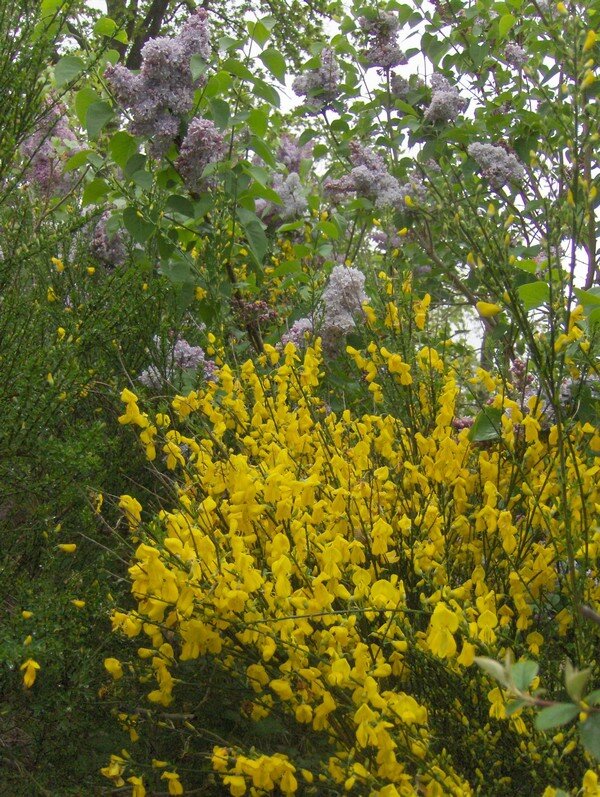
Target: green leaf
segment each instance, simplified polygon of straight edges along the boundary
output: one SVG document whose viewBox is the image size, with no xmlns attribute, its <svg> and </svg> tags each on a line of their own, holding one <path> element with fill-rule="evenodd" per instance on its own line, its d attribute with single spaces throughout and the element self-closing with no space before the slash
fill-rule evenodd
<svg viewBox="0 0 600 797">
<path fill-rule="evenodd" d="M 68 172 L 72 171 L 78 168 L 82 165 L 88 163 L 88 155 L 92 150 L 80 150 L 70 157 L 67 161 L 64 167 L 63 171 Z"/>
<path fill-rule="evenodd" d="M 144 168 L 147 159 L 146 156 L 140 153 L 136 153 L 130 157 L 123 168 L 124 176 L 129 180 L 135 172 Z"/>
<path fill-rule="evenodd" d="M 270 33 L 269 31 L 262 21 L 255 22 L 249 21 L 247 24 L 247 29 L 252 39 L 262 47 L 270 37 Z"/>
<path fill-rule="evenodd" d="M 584 702 L 590 705 L 600 705 L 600 689 L 595 690 L 584 697 Z"/>
<path fill-rule="evenodd" d="M 565 667 L 565 687 L 568 694 L 575 703 L 580 701 L 591 675 L 591 669 L 589 668 L 580 671 L 574 667 L 567 660 Z"/>
<path fill-rule="evenodd" d="M 109 186 L 104 179 L 97 178 L 93 180 L 85 186 L 82 198 L 82 205 L 85 206 L 89 204 L 95 204 L 100 197 L 104 197 L 109 190 Z"/>
<path fill-rule="evenodd" d="M 254 94 L 255 94 L 265 100 L 273 106 L 279 108 L 280 104 L 280 95 L 274 87 L 259 79 L 254 79 Z"/>
<path fill-rule="evenodd" d="M 119 131 L 112 135 L 109 144 L 109 150 L 113 159 L 118 166 L 124 168 L 127 163 L 132 156 L 137 153 L 138 146 L 135 138 L 126 131 Z"/>
<path fill-rule="evenodd" d="M 528 705 L 528 701 L 522 698 L 518 698 L 508 702 L 505 707 L 505 714 L 507 717 L 511 716 L 524 706 Z"/>
<path fill-rule="evenodd" d="M 574 291 L 580 303 L 585 306 L 588 305 L 596 306 L 600 305 L 600 291 L 598 292 L 593 288 L 589 290 L 584 290 L 576 288 L 575 287 Z"/>
<path fill-rule="evenodd" d="M 266 134 L 268 126 L 268 113 L 265 109 L 259 108 L 255 108 L 249 113 L 248 120 L 248 126 L 253 134 L 259 137 L 263 137 Z"/>
<path fill-rule="evenodd" d="M 245 208 L 238 208 L 237 213 L 238 218 L 244 230 L 251 251 L 259 265 L 262 264 L 268 248 L 268 242 L 261 222 L 254 212 L 250 211 Z"/>
<path fill-rule="evenodd" d="M 180 253 L 176 253 L 166 264 L 162 264 L 160 268 L 161 273 L 165 275 L 174 285 L 183 285 L 193 281 L 192 267 L 188 259 Z"/>
<path fill-rule="evenodd" d="M 95 24 L 93 29 L 95 34 L 101 36 L 105 36 L 112 37 L 114 33 L 117 29 L 117 24 L 112 18 L 108 17 L 100 17 Z"/>
<path fill-rule="evenodd" d="M 498 24 L 498 30 L 500 38 L 504 38 L 516 22 L 516 17 L 509 13 L 500 17 Z"/>
<path fill-rule="evenodd" d="M 254 75 L 245 65 L 235 58 L 229 58 L 221 64 L 221 69 L 243 79 L 250 80 L 254 80 Z"/>
<path fill-rule="evenodd" d="M 123 220 L 126 228 L 136 243 L 145 243 L 153 233 L 155 226 L 139 215 L 137 210 L 133 206 L 128 206 L 123 212 Z"/>
<path fill-rule="evenodd" d="M 229 103 L 222 99 L 218 98 L 214 98 L 209 101 L 210 109 L 216 126 L 222 129 L 226 128 L 228 124 L 230 116 L 230 108 Z"/>
<path fill-rule="evenodd" d="M 286 63 L 282 54 L 277 50 L 273 48 L 268 48 L 259 55 L 259 58 L 271 74 L 281 83 L 285 86 Z"/>
<path fill-rule="evenodd" d="M 208 99 L 226 93 L 232 85 L 233 81 L 231 75 L 227 72 L 222 70 L 209 78 L 204 90 L 204 96 Z"/>
<path fill-rule="evenodd" d="M 59 88 L 69 83 L 82 72 L 85 67 L 83 59 L 77 56 L 68 55 L 62 57 L 57 63 L 54 69 L 54 77 L 56 85 Z"/>
<path fill-rule="evenodd" d="M 179 214 L 187 218 L 194 218 L 195 214 L 194 207 L 190 200 L 182 196 L 173 194 L 167 200 L 165 207 L 166 209 Z"/>
<path fill-rule="evenodd" d="M 93 139 L 97 137 L 103 128 L 113 116 L 113 111 L 111 107 L 107 102 L 101 101 L 91 103 L 87 110 L 86 117 L 86 127 L 89 137 Z"/>
<path fill-rule="evenodd" d="M 283 204 L 282 200 L 279 194 L 272 189 L 259 182 L 254 182 L 247 193 L 254 198 L 261 198 L 279 205 Z"/>
<path fill-rule="evenodd" d="M 153 177 L 151 173 L 145 170 L 137 170 L 132 174 L 131 178 L 134 183 L 142 189 L 147 191 L 151 189 L 153 182 Z"/>
<path fill-rule="evenodd" d="M 191 56 L 190 63 L 190 69 L 193 81 L 195 81 L 207 72 L 208 68 L 207 62 L 199 54 L 195 54 Z"/>
<path fill-rule="evenodd" d="M 579 713 L 580 709 L 576 706 L 570 703 L 558 703 L 554 705 L 543 709 L 536 715 L 535 724 L 536 729 L 541 731 L 546 730 L 563 725 L 573 720 Z"/>
<path fill-rule="evenodd" d="M 500 435 L 502 428 L 501 419 L 503 412 L 502 408 L 484 407 L 477 416 L 474 423 L 469 432 L 468 438 L 474 442 L 482 442 L 497 439 Z"/>
<path fill-rule="evenodd" d="M 531 683 L 538 673 L 539 666 L 536 662 L 528 660 L 520 661 L 512 665 L 510 669 L 510 674 L 511 680 L 515 687 L 520 691 L 527 691 L 530 687 Z"/>
<path fill-rule="evenodd" d="M 252 136 L 249 143 L 249 148 L 262 158 L 262 160 L 270 166 L 275 167 L 276 165 L 276 160 L 269 146 L 261 139 L 256 136 Z"/>
<path fill-rule="evenodd" d="M 91 104 L 100 100 L 99 94 L 88 86 L 84 86 L 75 94 L 75 111 L 78 119 L 82 127 L 85 126 L 87 110 Z"/>
<path fill-rule="evenodd" d="M 549 287 L 547 283 L 543 281 L 535 281 L 537 282 L 528 283 L 521 285 L 517 288 L 517 293 L 522 301 L 526 310 L 530 310 L 536 308 L 549 301 Z"/>
<path fill-rule="evenodd" d="M 600 712 L 589 715 L 585 721 L 579 725 L 579 732 L 582 743 L 588 753 L 597 760 L 600 760 Z"/>
</svg>

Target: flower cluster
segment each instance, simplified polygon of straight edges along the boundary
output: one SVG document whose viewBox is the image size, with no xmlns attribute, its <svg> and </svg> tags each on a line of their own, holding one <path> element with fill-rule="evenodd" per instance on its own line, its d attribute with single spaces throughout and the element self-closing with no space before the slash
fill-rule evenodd
<svg viewBox="0 0 600 797">
<path fill-rule="evenodd" d="M 449 122 L 454 121 L 461 112 L 465 110 L 467 102 L 461 98 L 457 89 L 451 85 L 447 79 L 441 74 L 434 74 L 431 79 L 432 94 L 430 103 L 425 112 L 424 117 L 427 121 L 434 122 Z"/>
<path fill-rule="evenodd" d="M 148 137 L 151 152 L 157 156 L 164 154 L 177 136 L 181 117 L 192 109 L 194 90 L 201 84 L 201 79 L 193 81 L 190 64 L 191 56 L 198 55 L 206 61 L 210 59 L 211 52 L 206 10 L 200 9 L 188 18 L 179 34 L 174 37 L 160 37 L 149 40 L 142 49 L 142 64 L 139 75 L 120 65 L 109 66 L 104 74 L 119 103 L 130 112 L 132 119 L 130 127 L 133 134 Z"/>
<path fill-rule="evenodd" d="M 423 202 L 426 197 L 426 190 L 420 181 L 415 179 L 402 186 L 394 176 L 390 174 L 382 157 L 371 149 L 363 146 L 358 141 L 352 141 L 349 146 L 350 150 L 350 157 L 353 167 L 349 173 L 341 178 L 327 180 L 324 186 L 325 190 L 334 201 L 338 202 L 344 200 L 353 193 L 371 199 L 378 208 L 390 207 L 403 208 L 412 201 Z"/>
<path fill-rule="evenodd" d="M 73 186 L 73 174 L 64 174 L 64 160 L 60 152 L 60 148 L 72 151 L 77 148 L 77 138 L 70 128 L 62 104 L 48 99 L 46 103 L 47 109 L 38 121 L 35 131 L 21 144 L 20 153 L 28 161 L 25 174 L 26 178 L 33 183 L 47 196 L 62 195 L 68 192 Z"/>
<path fill-rule="evenodd" d="M 108 229 L 107 224 L 111 216 L 110 211 L 105 211 L 94 228 L 91 246 L 91 252 L 94 257 L 108 267 L 116 267 L 124 263 L 126 256 L 126 250 L 122 235 L 118 230 L 111 234 Z"/>
<path fill-rule="evenodd" d="M 340 343 L 346 335 L 356 326 L 355 317 L 363 315 L 362 304 L 368 301 L 368 297 L 364 290 L 365 276 L 359 269 L 340 265 L 333 268 L 322 296 L 324 307 L 324 315 L 322 333 L 325 345 L 329 348 L 334 347 Z"/>
<path fill-rule="evenodd" d="M 280 140 L 279 147 L 277 151 L 277 160 L 285 165 L 289 172 L 299 172 L 302 161 L 312 157 L 313 145 L 311 141 L 306 144 L 301 146 L 296 139 L 288 135 L 283 135 Z"/>
<path fill-rule="evenodd" d="M 337 62 L 334 52 L 331 48 L 324 48 L 320 55 L 320 66 L 296 77 L 292 85 L 292 89 L 297 96 L 305 96 L 311 104 L 321 109 L 331 104 L 337 97 L 342 74 Z"/>
<path fill-rule="evenodd" d="M 153 364 L 140 373 L 137 378 L 140 383 L 149 388 L 155 390 L 174 380 L 176 376 L 183 371 L 194 370 L 201 370 L 204 381 L 212 381 L 216 378 L 217 367 L 214 361 L 207 358 L 203 347 L 190 345 L 186 340 L 178 337 L 168 355 L 166 368 L 163 372 Z M 160 347 L 160 338 L 155 337 L 155 344 Z"/>
<path fill-rule="evenodd" d="M 298 173 L 292 170 L 286 177 L 275 181 L 274 187 L 282 201 L 282 206 L 278 210 L 278 214 L 282 220 L 287 221 L 301 217 L 307 211 L 308 203 Z"/>
<path fill-rule="evenodd" d="M 360 27 L 369 40 L 369 46 L 363 55 L 369 67 L 377 67 L 387 70 L 408 62 L 404 53 L 399 47 L 397 39 L 400 26 L 400 21 L 394 13 L 386 11 L 378 11 L 374 17 L 360 17 L 359 22 Z"/>
<path fill-rule="evenodd" d="M 226 794 L 235 795 L 354 793 L 380 797 L 490 794 L 490 776 L 504 784 L 506 793 L 540 793 L 551 778 L 563 783 L 562 736 L 546 740 L 528 727 L 521 709 L 508 714 L 503 691 L 472 665 L 477 654 L 498 657 L 509 643 L 518 655 L 546 650 L 550 660 L 560 652 L 573 619 L 563 564 L 568 550 L 580 568 L 600 554 L 600 531 L 586 539 L 579 522 L 586 511 L 597 518 L 600 496 L 595 459 L 600 453 L 600 432 L 589 425 L 572 428 L 566 481 L 559 486 L 556 473 L 557 429 L 540 436 L 533 402 L 526 420 L 517 403 L 507 398 L 501 380 L 480 369 L 474 383 L 490 386 L 492 408 L 507 409 L 498 440 L 481 444 L 472 439 L 457 413 L 460 395 L 457 370 L 433 348 L 423 347 L 411 365 L 398 353 L 372 341 L 365 351 L 347 350 L 369 386 L 386 380 L 400 397 L 419 396 L 418 431 L 390 415 L 327 412 L 319 396 L 322 356 L 318 339 L 300 357 L 291 343 L 282 352 L 268 345 L 257 363 L 248 361 L 235 373 L 224 365 L 218 383 L 172 400 L 173 416 L 159 415 L 154 423 L 138 410 L 136 396 L 124 390 L 125 412 L 119 421 L 140 427 L 142 442 L 150 427 L 179 486 L 179 501 L 155 518 L 147 535 L 139 525 L 139 505 L 134 504 L 133 529 L 139 541 L 129 573 L 135 609 L 112 614 L 113 628 L 138 641 L 136 676 L 147 685 L 149 704 L 169 708 L 175 718 L 195 679 L 201 689 L 201 660 L 207 660 L 237 686 L 242 714 L 256 723 L 274 713 L 302 743 L 302 751 L 284 752 L 278 740 L 213 747 L 212 767 Z M 130 759 L 120 758 L 103 770 L 109 779 L 142 778 Z M 338 292 L 349 304 L 363 290 L 358 276 L 349 274 Z M 585 602 L 600 601 L 600 585 L 591 580 L 585 583 Z M 570 543 L 566 539 L 563 500 L 571 512 Z M 508 766 L 498 747 L 512 749 Z M 544 759 L 543 773 L 531 763 Z M 121 497 L 127 512 L 133 499 Z"/>
<path fill-rule="evenodd" d="M 277 313 L 275 309 L 271 307 L 263 300 L 248 301 L 241 298 L 234 298 L 232 301 L 232 307 L 238 319 L 245 325 L 250 324 L 254 325 L 259 324 L 265 324 L 274 321 L 277 317 Z"/>
<path fill-rule="evenodd" d="M 302 317 L 294 322 L 287 332 L 282 335 L 278 348 L 284 349 L 288 343 L 292 343 L 298 350 L 302 350 L 306 345 L 308 336 L 312 335 L 314 330 L 313 323 L 310 318 Z"/>
<path fill-rule="evenodd" d="M 505 47 L 504 52 L 504 56 L 507 63 L 519 69 L 523 68 L 529 59 L 527 51 L 519 45 L 513 42 L 509 42 Z"/>
<path fill-rule="evenodd" d="M 190 191 L 197 191 L 201 188 L 203 173 L 206 167 L 211 163 L 218 162 L 226 152 L 226 146 L 224 137 L 218 130 L 212 121 L 196 117 L 192 119 L 188 127 L 187 133 L 181 145 L 177 166 L 183 177 L 186 184 Z"/>
<path fill-rule="evenodd" d="M 477 163 L 481 167 L 483 175 L 496 190 L 511 182 L 521 182 L 524 178 L 525 174 L 523 166 L 514 154 L 506 151 L 503 147 L 475 142 L 468 146 L 468 153 Z"/>
</svg>

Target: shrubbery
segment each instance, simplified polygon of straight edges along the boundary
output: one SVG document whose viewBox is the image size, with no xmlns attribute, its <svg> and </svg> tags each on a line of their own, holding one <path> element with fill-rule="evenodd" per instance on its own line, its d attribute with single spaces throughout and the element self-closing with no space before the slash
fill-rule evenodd
<svg viewBox="0 0 600 797">
<path fill-rule="evenodd" d="M 307 30 L 291 36 L 299 8 L 289 3 L 288 16 L 235 20 L 225 7 L 216 13 L 149 4 L 140 17 L 114 2 L 115 20 L 58 0 L 45 0 L 34 11 L 24 2 L 0 20 L 6 121 L 0 134 L 1 353 L 3 588 L 6 611 L 1 645 L 9 710 L 0 722 L 0 749 L 15 741 L 8 787 L 60 794 L 113 788 L 126 793 L 337 794 L 599 794 L 600 704 L 598 684 L 598 399 L 599 271 L 597 253 L 597 13 L 595 4 L 485 3 L 316 3 Z M 94 744 L 68 762 L 50 727 L 72 739 L 93 728 Z M 315 13 L 334 31 L 315 37 Z M 154 39 L 140 23 L 146 11 Z"/>
</svg>

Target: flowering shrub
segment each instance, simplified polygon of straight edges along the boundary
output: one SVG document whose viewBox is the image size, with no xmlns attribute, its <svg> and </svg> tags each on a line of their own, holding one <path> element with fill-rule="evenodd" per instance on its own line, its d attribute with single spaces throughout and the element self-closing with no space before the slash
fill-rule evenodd
<svg viewBox="0 0 600 797">
<path fill-rule="evenodd" d="M 458 374 L 449 358 L 426 346 L 412 363 L 373 342 L 364 353 L 348 349 L 359 368 L 417 396 L 422 415 L 412 428 L 390 414 L 330 413 L 320 397 L 323 362 L 318 338 L 301 356 L 290 342 L 282 353 L 269 346 L 258 362 L 247 361 L 237 374 L 223 365 L 217 383 L 173 400 L 172 414 L 146 415 L 134 394 L 124 390 L 121 422 L 138 428 L 151 458 L 156 447 L 176 481 L 178 502 L 141 526 L 141 506 L 125 495 L 121 501 L 138 545 L 130 572 L 135 609 L 113 614 L 113 628 L 139 640 L 138 659 L 128 663 L 147 685 L 148 704 L 176 717 L 179 704 L 193 705 L 199 661 L 208 658 L 240 687 L 239 712 L 256 722 L 274 714 L 296 741 L 294 752 L 272 743 L 269 749 L 230 743 L 214 745 L 209 757 L 216 778 L 231 795 L 353 792 L 371 795 L 480 793 L 493 777 L 497 794 L 514 794 L 517 787 L 540 794 L 546 784 L 582 777 L 586 767 L 579 758 L 557 759 L 567 742 L 560 733 L 551 740 L 533 730 L 522 708 L 507 716 L 504 692 L 473 665 L 475 655 L 498 656 L 511 647 L 515 654 L 538 657 L 551 680 L 575 622 L 571 601 L 576 588 L 589 603 L 600 599 L 598 583 L 581 577 L 599 552 L 600 534 L 586 537 L 580 519 L 600 504 L 596 474 L 600 435 L 589 423 L 571 428 L 565 484 L 557 480 L 558 427 L 540 432 L 540 401 L 533 399 L 525 409 L 506 395 L 501 382 L 481 370 L 473 377 L 491 390 L 490 410 L 500 412 L 500 438 L 487 443 L 454 424 L 460 393 Z M 152 770 L 123 759 L 103 771 L 118 786 L 128 774 L 150 784 Z M 187 726 L 202 751 L 202 727 L 188 711 Z M 191 788 L 197 781 L 182 756 L 181 784 Z M 144 715 L 137 714 L 136 734 L 144 735 Z"/>
</svg>

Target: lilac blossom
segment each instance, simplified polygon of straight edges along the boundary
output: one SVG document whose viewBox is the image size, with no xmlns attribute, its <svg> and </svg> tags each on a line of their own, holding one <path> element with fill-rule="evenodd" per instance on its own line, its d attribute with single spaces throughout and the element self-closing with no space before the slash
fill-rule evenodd
<svg viewBox="0 0 600 797">
<path fill-rule="evenodd" d="M 282 335 L 279 346 L 282 350 L 290 341 L 298 349 L 302 348 L 307 343 L 307 336 L 313 333 L 313 323 L 308 317 L 302 317 L 294 322 L 287 332 Z"/>
<path fill-rule="evenodd" d="M 219 161 L 226 152 L 226 146 L 224 138 L 212 121 L 196 117 L 190 122 L 186 136 L 182 143 L 177 164 L 187 186 L 192 191 L 197 191 L 201 187 L 203 170 L 211 163 Z"/>
<path fill-rule="evenodd" d="M 342 201 L 354 192 L 373 201 L 376 207 L 381 208 L 389 207 L 401 208 L 405 206 L 407 196 L 417 202 L 422 203 L 426 197 L 426 190 L 420 181 L 413 179 L 404 185 L 400 185 L 398 181 L 387 169 L 384 159 L 376 152 L 354 141 L 349 144 L 350 152 L 350 157 L 353 167 L 349 174 L 339 179 L 326 181 L 324 188 L 335 201 Z"/>
<path fill-rule="evenodd" d="M 521 182 L 525 175 L 524 168 L 515 155 L 506 151 L 503 147 L 475 142 L 468 147 L 468 155 L 475 160 L 482 170 L 483 175 L 496 190 L 509 182 Z"/>
<path fill-rule="evenodd" d="M 108 222 L 111 216 L 111 211 L 106 211 L 100 218 L 94 229 L 91 246 L 92 255 L 106 266 L 111 267 L 122 265 L 126 257 L 126 251 L 122 236 L 118 230 L 111 235 L 108 229 Z"/>
<path fill-rule="evenodd" d="M 192 109 L 194 90 L 201 84 L 202 79 L 193 80 L 189 61 L 194 54 L 208 61 L 211 53 L 207 21 L 208 14 L 205 9 L 200 9 L 188 18 L 179 34 L 173 38 L 161 37 L 150 39 L 141 50 L 142 64 L 140 73 L 136 75 L 121 65 L 109 66 L 105 75 L 119 103 L 131 113 L 130 129 L 133 134 L 147 137 L 150 141 L 149 150 L 158 157 L 166 152 L 178 134 L 181 117 Z"/>
<path fill-rule="evenodd" d="M 365 275 L 357 268 L 341 266 L 334 266 L 322 296 L 324 307 L 324 316 L 322 330 L 324 345 L 330 349 L 336 348 L 338 342 L 356 327 L 355 317 L 365 315 L 361 305 L 369 299 L 364 289 Z"/>
<path fill-rule="evenodd" d="M 377 13 L 375 17 L 371 18 L 360 17 L 359 22 L 360 27 L 367 36 L 369 43 L 369 47 L 363 54 L 369 67 L 376 67 L 388 70 L 401 64 L 406 64 L 407 60 L 405 55 L 398 45 L 397 38 L 400 22 L 397 16 L 391 12 L 382 11 Z"/>
<path fill-rule="evenodd" d="M 287 135 L 283 135 L 281 139 L 279 148 L 277 154 L 277 160 L 285 165 L 289 172 L 299 172 L 302 160 L 312 158 L 313 142 L 309 142 L 303 146 L 299 146 L 298 140 Z"/>
<path fill-rule="evenodd" d="M 75 133 L 70 129 L 63 104 L 46 99 L 47 109 L 38 121 L 36 129 L 20 146 L 21 155 L 29 161 L 25 173 L 26 178 L 37 186 L 47 196 L 66 194 L 74 185 L 74 174 L 65 174 L 63 170 L 64 164 L 60 152 L 61 147 L 73 150 L 78 149 Z"/>
<path fill-rule="evenodd" d="M 306 97 L 310 103 L 321 109 L 332 103 L 337 96 L 342 75 L 333 50 L 325 47 L 320 54 L 320 66 L 296 78 L 291 86 L 296 95 Z"/>
<path fill-rule="evenodd" d="M 432 93 L 430 104 L 424 115 L 425 120 L 432 122 L 449 122 L 454 121 L 461 112 L 465 110 L 467 102 L 461 98 L 456 88 L 452 86 L 446 78 L 439 74 L 434 74 L 431 79 Z"/>
<path fill-rule="evenodd" d="M 508 64 L 517 68 L 520 69 L 526 64 L 529 59 L 527 51 L 519 45 L 513 42 L 509 42 L 505 47 L 504 52 L 504 57 Z"/>
<path fill-rule="evenodd" d="M 177 338 L 167 358 L 167 366 L 163 374 L 156 366 L 151 365 L 139 374 L 137 378 L 140 383 L 151 389 L 160 389 L 164 384 L 172 381 L 180 372 L 191 370 L 201 371 L 205 381 L 216 381 L 218 368 L 215 362 L 207 357 L 202 347 L 190 345 L 184 338 Z M 156 345 L 160 346 L 160 339 L 156 335 L 154 341 Z"/>
<path fill-rule="evenodd" d="M 281 183 L 275 185 L 275 189 L 279 195 L 282 201 L 282 206 L 279 211 L 279 215 L 282 220 L 286 221 L 297 218 L 303 215 L 307 209 L 308 203 L 303 189 L 301 184 L 299 175 L 295 172 L 291 172 Z"/>
</svg>

